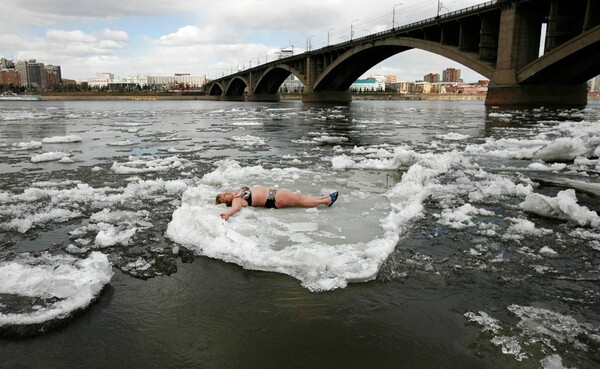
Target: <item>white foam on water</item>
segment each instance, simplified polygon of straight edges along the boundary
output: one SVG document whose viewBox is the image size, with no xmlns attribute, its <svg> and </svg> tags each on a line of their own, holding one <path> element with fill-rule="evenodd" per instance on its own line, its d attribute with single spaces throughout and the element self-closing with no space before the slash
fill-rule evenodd
<svg viewBox="0 0 600 369">
<path fill-rule="evenodd" d="M 0 326 L 9 325 L 21 325 L 38 324 L 57 319 L 64 319 L 77 310 L 87 307 L 110 281 L 113 275 L 112 267 L 105 254 L 98 252 L 92 252 L 85 260 L 66 255 L 52 255 L 44 253 L 37 257 L 22 254 L 16 260 L 0 263 L 0 293 L 47 299 L 54 298 L 52 302 L 45 306 L 40 306 L 21 313 L 4 313 L 0 306 Z"/>
</svg>

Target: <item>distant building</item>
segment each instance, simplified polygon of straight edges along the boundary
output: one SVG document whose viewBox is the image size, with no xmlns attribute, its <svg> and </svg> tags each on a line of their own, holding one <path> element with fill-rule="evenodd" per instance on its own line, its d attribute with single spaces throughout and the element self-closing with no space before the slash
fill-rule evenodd
<svg viewBox="0 0 600 369">
<path fill-rule="evenodd" d="M 297 78 L 292 74 L 283 82 L 284 83 L 280 86 L 279 91 L 285 93 L 299 93 L 303 91 L 303 87 L 304 87 L 300 80 Z"/>
<path fill-rule="evenodd" d="M 600 75 L 599 75 L 588 81 L 588 90 L 591 91 L 600 91 Z"/>
<path fill-rule="evenodd" d="M 182 73 L 170 76 L 166 75 L 161 76 L 155 75 L 151 75 L 147 76 L 147 85 L 152 86 L 156 88 L 160 87 L 166 89 L 198 89 L 202 87 L 206 82 L 206 75 L 200 75 L 180 74 Z"/>
<path fill-rule="evenodd" d="M 3 69 L 14 68 L 14 64 L 12 60 L 8 60 L 4 58 L 0 58 L 0 69 Z"/>
<path fill-rule="evenodd" d="M 97 73 L 96 78 L 88 79 L 88 84 L 89 88 L 99 88 L 108 87 L 109 83 L 114 81 L 114 74 L 110 73 Z"/>
<path fill-rule="evenodd" d="M 447 69 L 443 71 L 442 78 L 442 82 L 463 82 L 461 78 L 461 69 L 448 68 Z"/>
<path fill-rule="evenodd" d="M 385 77 L 385 81 L 386 85 L 391 84 L 398 82 L 397 80 L 397 76 L 395 75 L 386 75 Z"/>
<path fill-rule="evenodd" d="M 350 87 L 350 92 L 381 92 L 385 91 L 385 82 L 381 80 L 376 79 L 372 79 L 360 79 L 355 81 Z"/>
<path fill-rule="evenodd" d="M 45 78 L 46 76 L 44 63 L 29 62 L 26 64 L 27 76 L 27 87 L 33 89 L 40 90 L 46 90 L 46 82 Z"/>
<path fill-rule="evenodd" d="M 18 61 L 14 62 L 15 69 L 19 72 L 20 76 L 20 80 L 21 86 L 27 87 L 29 84 L 27 65 L 30 62 L 34 62 L 35 64 L 35 60 L 26 61 L 16 60 Z"/>
<path fill-rule="evenodd" d="M 13 86 L 11 87 L 16 87 L 21 86 L 21 81 L 20 74 L 16 69 L 12 68 L 2 68 L 0 74 L 1 72 L 1 84 L 6 87 Z"/>
<path fill-rule="evenodd" d="M 440 76 L 439 74 L 429 73 L 423 77 L 423 81 L 426 82 L 432 83 L 436 83 L 440 82 Z"/>
<path fill-rule="evenodd" d="M 432 92 L 432 88 L 433 84 L 429 82 L 416 82 L 414 85 L 414 90 L 410 92 L 417 93 L 419 93 L 428 94 Z"/>
<path fill-rule="evenodd" d="M 62 85 L 61 66 L 47 65 L 44 67 L 45 77 L 45 89 L 54 90 L 60 88 Z"/>
</svg>

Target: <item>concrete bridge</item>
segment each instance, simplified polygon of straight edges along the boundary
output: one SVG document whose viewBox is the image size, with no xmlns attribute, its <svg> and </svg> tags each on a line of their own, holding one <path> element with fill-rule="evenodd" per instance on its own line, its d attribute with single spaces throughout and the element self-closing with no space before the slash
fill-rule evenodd
<svg viewBox="0 0 600 369">
<path fill-rule="evenodd" d="M 304 84 L 302 100 L 306 102 L 347 102 L 351 100 L 349 88 L 352 83 L 375 65 L 396 54 L 412 49 L 422 49 L 451 59 L 477 72 L 490 80 L 485 105 L 504 106 L 517 105 L 540 106 L 585 106 L 587 102 L 587 81 L 600 73 L 600 0 L 495 0 L 433 18 L 270 62 L 211 81 L 204 86 L 207 94 L 223 100 L 279 101 L 278 89 L 291 73 Z M 546 27 L 543 55 L 539 57 L 543 23 Z"/>
</svg>

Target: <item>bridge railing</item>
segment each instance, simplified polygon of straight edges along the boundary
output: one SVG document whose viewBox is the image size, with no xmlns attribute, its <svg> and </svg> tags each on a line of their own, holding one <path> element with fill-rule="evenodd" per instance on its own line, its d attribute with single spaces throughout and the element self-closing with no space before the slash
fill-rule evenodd
<svg viewBox="0 0 600 369">
<path fill-rule="evenodd" d="M 280 63 L 303 57 L 302 55 L 318 53 L 323 51 L 337 48 L 341 46 L 352 45 L 358 42 L 363 42 L 378 38 L 382 36 L 389 35 L 418 27 L 424 25 L 436 23 L 443 20 L 483 9 L 484 8 L 492 7 L 497 4 L 497 0 L 493 0 L 482 3 L 434 17 L 432 17 L 398 27 L 391 28 L 387 30 L 371 34 L 339 43 L 326 46 L 318 49 L 305 51 L 305 52 L 288 57 L 280 58 L 273 57 L 273 60 L 251 67 L 244 68 L 227 76 L 215 79 L 216 80 L 239 74 L 243 74 L 249 70 L 250 70 Z"/>
<path fill-rule="evenodd" d="M 422 25 L 434 23 L 444 19 L 450 18 L 467 13 L 468 13 L 485 8 L 494 6 L 496 4 L 496 0 L 490 1 L 444 14 L 439 16 L 429 18 L 398 27 L 393 28 L 383 31 L 377 33 L 371 34 L 351 40 L 329 46 L 329 47 L 355 43 L 355 42 L 360 41 L 365 41 L 382 36 L 387 34 L 391 34 L 395 32 L 415 28 Z"/>
</svg>

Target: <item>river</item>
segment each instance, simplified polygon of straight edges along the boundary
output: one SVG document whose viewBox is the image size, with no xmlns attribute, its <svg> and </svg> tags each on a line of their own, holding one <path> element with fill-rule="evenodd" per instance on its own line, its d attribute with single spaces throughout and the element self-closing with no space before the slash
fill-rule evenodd
<svg viewBox="0 0 600 369">
<path fill-rule="evenodd" d="M 126 368 L 243 368 L 596 368 L 600 363 L 600 160 L 600 103 L 594 100 L 583 110 L 517 109 L 486 108 L 481 101 L 355 101 L 348 105 L 309 105 L 298 102 L 262 103 L 195 101 L 39 101 L 0 103 L 0 368 Z M 226 207 L 214 205 L 215 194 L 245 186 L 259 185 L 317 195 L 338 191 L 341 195 L 333 207 L 279 209 L 245 208 L 225 222 L 218 216 Z"/>
</svg>

